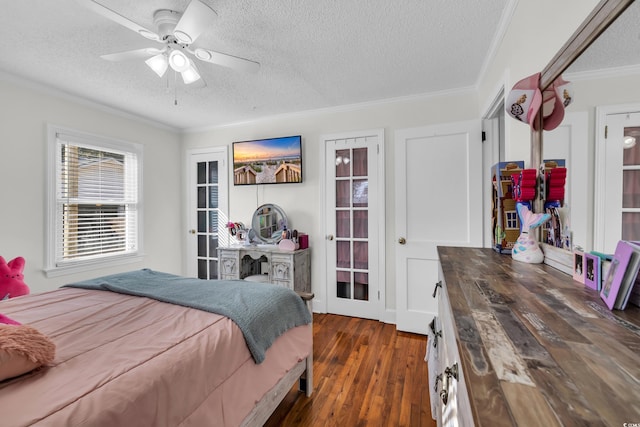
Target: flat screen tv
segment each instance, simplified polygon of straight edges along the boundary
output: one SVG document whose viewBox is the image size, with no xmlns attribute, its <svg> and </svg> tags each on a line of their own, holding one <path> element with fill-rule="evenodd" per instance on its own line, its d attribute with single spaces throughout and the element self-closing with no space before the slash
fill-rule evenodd
<svg viewBox="0 0 640 427">
<path fill-rule="evenodd" d="M 272 184 L 289 183 L 302 183 L 302 150 L 301 135 L 283 137 L 234 142 L 233 151 L 234 185 Z"/>
</svg>

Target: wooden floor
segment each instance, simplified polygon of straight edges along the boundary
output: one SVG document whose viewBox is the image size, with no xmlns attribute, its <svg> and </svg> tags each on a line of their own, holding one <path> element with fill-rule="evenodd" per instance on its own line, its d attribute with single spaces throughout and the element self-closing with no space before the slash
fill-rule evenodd
<svg viewBox="0 0 640 427">
<path fill-rule="evenodd" d="M 431 417 L 428 390 L 427 364 L 424 360 L 426 345 L 426 336 L 397 332 L 394 325 L 368 320 L 328 314 L 314 314 L 314 391 L 312 397 L 308 398 L 293 388 L 265 425 L 269 427 L 284 426 L 437 426 Z"/>
</svg>

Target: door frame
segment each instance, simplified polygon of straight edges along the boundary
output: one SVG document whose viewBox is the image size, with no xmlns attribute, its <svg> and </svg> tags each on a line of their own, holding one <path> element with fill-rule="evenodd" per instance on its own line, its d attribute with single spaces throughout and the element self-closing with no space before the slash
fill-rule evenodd
<svg viewBox="0 0 640 427">
<path fill-rule="evenodd" d="M 604 251 L 605 238 L 604 233 L 606 217 L 604 204 L 606 187 L 605 183 L 606 171 L 606 147 L 605 128 L 607 124 L 607 116 L 616 114 L 635 113 L 640 113 L 640 103 L 632 103 L 630 104 L 624 104 L 604 106 L 597 106 L 595 110 L 595 148 L 593 192 L 594 196 L 593 205 L 593 249 L 599 251 Z"/>
<path fill-rule="evenodd" d="M 190 168 L 191 164 L 191 159 L 193 155 L 210 154 L 221 154 L 224 159 L 224 175 L 225 182 L 224 186 L 218 186 L 225 189 L 226 195 L 223 200 L 219 205 L 219 209 L 228 215 L 229 211 L 229 149 L 227 145 L 211 147 L 191 149 L 185 150 L 184 165 L 184 194 L 183 199 L 184 211 L 184 228 L 185 236 L 183 242 L 183 247 L 182 274 L 187 276 L 189 261 L 189 251 L 188 249 L 194 235 L 189 234 L 189 230 L 197 226 L 191 223 L 192 218 L 191 214 L 192 200 L 190 200 L 191 188 L 192 183 L 190 177 L 191 172 Z"/>
<path fill-rule="evenodd" d="M 328 235 L 334 232 L 327 230 L 327 211 L 329 207 L 326 204 L 327 189 L 325 184 L 327 179 L 326 148 L 327 141 L 368 137 L 377 137 L 379 150 L 377 157 L 378 165 L 378 181 L 381 185 L 378 191 L 378 206 L 374 207 L 378 209 L 378 243 L 377 260 L 371 260 L 378 262 L 378 287 L 379 295 L 377 311 L 379 320 L 388 323 L 395 323 L 395 312 L 392 316 L 386 308 L 386 234 L 386 193 L 385 168 L 385 151 L 384 128 L 320 135 L 317 154 L 321 160 L 320 162 L 321 178 L 319 183 L 320 189 L 320 233 L 323 243 L 319 246 L 324 267 L 320 271 L 320 283 L 324 283 L 324 286 L 320 286 L 314 289 L 319 292 L 314 299 L 314 311 L 326 313 L 328 306 L 328 289 L 330 285 L 327 281 L 327 241 Z"/>
</svg>

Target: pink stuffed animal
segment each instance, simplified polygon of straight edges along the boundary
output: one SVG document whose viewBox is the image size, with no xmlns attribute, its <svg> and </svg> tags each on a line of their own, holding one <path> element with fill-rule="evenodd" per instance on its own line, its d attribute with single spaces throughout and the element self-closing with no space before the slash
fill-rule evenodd
<svg viewBox="0 0 640 427">
<path fill-rule="evenodd" d="M 0 300 L 26 295 L 30 293 L 30 289 L 23 281 L 24 277 L 23 272 L 25 261 L 23 257 L 18 257 L 7 263 L 4 258 L 0 256 Z"/>
</svg>

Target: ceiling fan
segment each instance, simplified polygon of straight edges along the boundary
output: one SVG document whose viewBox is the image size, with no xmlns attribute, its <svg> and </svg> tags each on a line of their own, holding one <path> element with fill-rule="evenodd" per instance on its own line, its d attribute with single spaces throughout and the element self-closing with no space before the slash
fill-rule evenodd
<svg viewBox="0 0 640 427">
<path fill-rule="evenodd" d="M 92 0 L 76 0 L 77 2 L 99 14 L 139 34 L 148 39 L 163 44 L 158 48 L 145 48 L 104 55 L 100 58 L 112 61 L 134 60 L 146 58 L 145 62 L 158 76 L 162 77 L 169 67 L 180 73 L 185 84 L 190 84 L 200 79 L 200 74 L 191 56 L 203 61 L 246 72 L 257 72 L 261 64 L 257 62 L 199 47 L 191 46 L 216 18 L 218 14 L 205 4 L 198 0 L 192 0 L 183 13 L 165 9 L 156 10 L 153 16 L 157 31 L 152 31 L 143 27 L 114 11 Z"/>
</svg>

